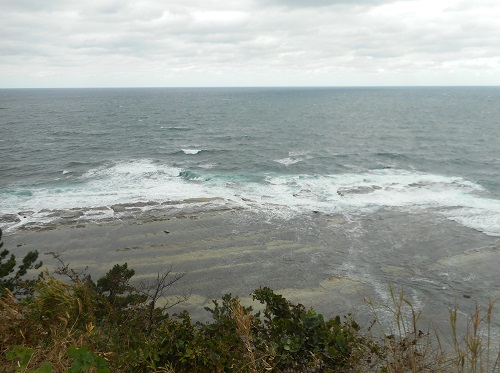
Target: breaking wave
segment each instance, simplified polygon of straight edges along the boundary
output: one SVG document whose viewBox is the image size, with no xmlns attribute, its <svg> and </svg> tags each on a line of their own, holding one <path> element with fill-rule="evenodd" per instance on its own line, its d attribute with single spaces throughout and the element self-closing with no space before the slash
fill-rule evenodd
<svg viewBox="0 0 500 373">
<path fill-rule="evenodd" d="M 208 174 L 209 168 L 194 172 L 147 159 L 104 164 L 90 169 L 79 176 L 69 176 L 72 180 L 64 180 L 65 184 L 22 186 L 13 186 L 1 191 L 0 208 L 3 214 L 15 214 L 27 210 L 37 212 L 59 209 L 92 208 L 123 203 L 150 202 L 161 202 L 194 198 L 219 197 L 243 208 L 284 211 L 289 215 L 308 213 L 314 210 L 327 214 L 336 213 L 370 213 L 382 208 L 415 209 L 430 209 L 465 226 L 496 236 L 500 236 L 500 201 L 491 197 L 480 185 L 462 178 L 430 174 L 398 169 L 386 169 L 330 175 L 280 175 L 272 174 L 259 178 L 248 175 L 236 175 Z"/>
</svg>

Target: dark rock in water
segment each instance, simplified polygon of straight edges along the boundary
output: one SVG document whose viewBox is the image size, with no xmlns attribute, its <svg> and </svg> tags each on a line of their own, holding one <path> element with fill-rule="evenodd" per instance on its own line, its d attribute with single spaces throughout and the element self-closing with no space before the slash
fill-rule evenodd
<svg viewBox="0 0 500 373">
<path fill-rule="evenodd" d="M 15 223 L 20 222 L 20 218 L 15 214 L 6 214 L 0 216 L 0 221 L 6 223 Z"/>
<path fill-rule="evenodd" d="M 51 213 L 46 216 L 50 217 L 60 217 L 64 212 L 65 211 L 57 210 L 47 210 L 48 213 L 50 211 Z"/>
<path fill-rule="evenodd" d="M 116 205 L 112 205 L 111 208 L 114 212 L 124 212 L 126 209 L 124 205 L 118 204 Z"/>
<path fill-rule="evenodd" d="M 350 192 L 354 194 L 367 194 L 372 192 L 375 190 L 371 187 L 359 187 L 352 189 Z"/>
<path fill-rule="evenodd" d="M 343 196 L 347 194 L 366 194 L 371 193 L 377 190 L 381 189 L 381 187 L 375 186 L 357 186 L 359 187 L 345 188 L 340 188 L 336 191 L 338 195 Z"/>
<path fill-rule="evenodd" d="M 307 195 L 311 193 L 311 190 L 309 189 L 303 189 L 299 192 L 292 195 L 295 197 L 299 197 L 303 195 Z"/>
<path fill-rule="evenodd" d="M 61 218 L 70 219 L 78 218 L 82 216 L 83 216 L 83 212 L 78 210 L 76 211 L 71 211 L 65 212 L 61 214 L 60 215 Z"/>
<path fill-rule="evenodd" d="M 209 197 L 205 198 L 190 198 L 182 200 L 183 203 L 203 203 L 215 201 L 219 201 L 223 200 L 223 198 L 217 197 Z"/>
<path fill-rule="evenodd" d="M 131 207 L 139 207 L 152 206 L 159 205 L 159 203 L 154 201 L 149 201 L 147 202 L 138 202 L 127 204 Z"/>
<path fill-rule="evenodd" d="M 150 201 L 148 202 L 136 202 L 132 203 L 116 204 L 111 206 L 111 208 L 114 212 L 135 211 L 140 211 L 142 207 L 159 205 L 159 202 Z"/>
<path fill-rule="evenodd" d="M 20 229 L 26 231 L 43 231 L 54 230 L 58 227 L 54 224 L 41 224 L 34 222 L 33 223 L 29 223 L 22 226 Z"/>
<path fill-rule="evenodd" d="M 131 203 L 127 204 L 127 206 L 132 207 L 144 207 L 148 204 L 145 202 L 134 202 L 136 203 Z"/>
<path fill-rule="evenodd" d="M 47 216 L 52 217 L 54 217 L 66 219 L 72 219 L 80 217 L 84 214 L 81 210 L 77 210 L 71 209 L 73 210 L 52 210 L 52 212 Z"/>
<path fill-rule="evenodd" d="M 107 206 L 98 206 L 100 207 L 95 207 L 90 210 L 102 211 L 105 211 L 111 209 Z"/>
<path fill-rule="evenodd" d="M 18 212 L 18 215 L 23 216 L 23 217 L 30 216 L 34 214 L 34 211 L 22 211 Z"/>
</svg>

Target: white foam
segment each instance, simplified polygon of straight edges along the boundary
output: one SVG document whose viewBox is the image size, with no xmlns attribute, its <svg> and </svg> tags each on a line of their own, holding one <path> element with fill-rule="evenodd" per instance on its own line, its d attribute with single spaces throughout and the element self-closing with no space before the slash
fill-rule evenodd
<svg viewBox="0 0 500 373">
<path fill-rule="evenodd" d="M 274 160 L 275 162 L 283 164 L 283 165 L 287 166 L 300 162 L 304 160 L 303 158 L 292 157 L 289 157 L 281 159 L 275 160 Z"/>
<path fill-rule="evenodd" d="M 86 189 L 89 189 L 106 199 L 112 199 L 114 203 L 121 203 L 120 200 L 131 201 L 159 201 L 183 199 L 193 197 L 211 197 L 210 190 L 206 188 L 203 184 L 186 179 L 179 176 L 181 169 L 167 165 L 155 163 L 149 160 L 140 160 L 142 161 L 126 162 L 119 163 L 109 168 L 103 169 L 93 172 L 86 184 Z M 90 177 L 87 173 L 84 177 Z M 114 201 L 116 195 L 117 202 Z"/>
<path fill-rule="evenodd" d="M 469 206 L 445 211 L 443 214 L 451 220 L 455 221 L 463 225 L 477 230 L 492 236 L 500 236 L 500 213 L 498 210 L 500 206 L 500 201 L 496 200 L 490 200 L 490 204 L 488 208 L 481 208 Z"/>
<path fill-rule="evenodd" d="M 191 128 L 190 127 L 182 126 L 170 126 L 168 127 L 162 126 L 159 128 L 163 129 L 174 130 L 179 130 L 184 131 L 191 130 Z"/>
<path fill-rule="evenodd" d="M 312 157 L 308 155 L 311 151 L 289 151 L 288 153 L 288 157 L 274 160 L 274 162 L 276 162 L 284 165 L 287 166 L 303 161 L 306 159 L 311 159 Z"/>
<path fill-rule="evenodd" d="M 183 152 L 188 155 L 194 155 L 199 153 L 200 151 L 201 153 L 201 149 L 182 149 Z"/>
<path fill-rule="evenodd" d="M 148 160 L 141 160 L 129 162 L 122 162 L 89 170 L 78 179 L 79 183 L 58 188 L 32 188 L 30 195 L 22 195 L 10 194 L 0 201 L 0 208 L 3 213 L 16 213 L 23 210 L 37 211 L 106 206 L 121 203 L 130 203 L 142 201 L 156 201 L 161 202 L 169 200 L 179 200 L 194 197 L 213 197 L 210 190 L 200 183 L 187 181 L 179 176 L 180 169 L 166 165 L 158 164 Z"/>
<path fill-rule="evenodd" d="M 109 206 L 114 204 L 150 201 L 162 202 L 170 200 L 180 200 L 195 197 L 221 197 L 242 207 L 261 210 L 271 216 L 280 216 L 286 218 L 316 210 L 326 213 L 370 213 L 386 207 L 409 209 L 430 208 L 459 223 L 490 235 L 500 236 L 500 201 L 488 197 L 483 188 L 479 185 L 461 178 L 421 173 L 413 171 L 391 169 L 332 175 L 270 175 L 262 182 L 234 181 L 229 183 L 227 178 L 219 178 L 215 175 L 191 179 L 180 176 L 181 169 L 146 159 L 112 164 L 89 170 L 79 178 L 77 184 L 69 184 L 63 188 L 31 188 L 28 193 L 3 194 L 0 203 L 0 211 L 5 214 L 13 214 L 25 210 L 34 211 Z M 34 214 L 31 218 L 36 219 L 42 216 Z"/>
<path fill-rule="evenodd" d="M 204 164 L 197 166 L 204 169 L 211 169 L 217 166 L 215 165 L 217 164 L 211 163 L 207 164 Z"/>
<path fill-rule="evenodd" d="M 490 235 L 500 235 L 500 200 L 484 198 L 484 189 L 479 185 L 461 178 L 421 173 L 412 171 L 388 169 L 361 173 L 318 176 L 305 175 L 271 176 L 267 178 L 267 184 L 243 185 L 242 195 L 261 204 L 269 203 L 270 195 L 274 204 L 287 206 L 298 213 L 305 211 L 318 210 L 326 213 L 353 212 L 373 212 L 380 208 L 388 207 L 403 208 L 434 208 L 449 218 L 471 228 L 479 230 Z"/>
</svg>

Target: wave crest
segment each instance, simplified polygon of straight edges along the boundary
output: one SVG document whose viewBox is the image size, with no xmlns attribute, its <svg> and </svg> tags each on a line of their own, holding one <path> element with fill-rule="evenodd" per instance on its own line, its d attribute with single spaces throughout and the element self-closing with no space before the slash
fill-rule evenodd
<svg viewBox="0 0 500 373">
<path fill-rule="evenodd" d="M 182 152 L 185 154 L 190 155 L 194 155 L 199 153 L 203 150 L 199 149 L 182 149 Z"/>
</svg>

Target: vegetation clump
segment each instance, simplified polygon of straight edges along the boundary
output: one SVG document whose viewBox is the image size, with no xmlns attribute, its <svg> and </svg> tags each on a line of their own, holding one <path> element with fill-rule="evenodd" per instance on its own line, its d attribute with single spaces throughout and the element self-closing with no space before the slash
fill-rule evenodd
<svg viewBox="0 0 500 373">
<path fill-rule="evenodd" d="M 4 249 L 0 258 L 0 371 L 9 372 L 256 372 L 499 372 L 498 352 L 494 353 L 490 345 L 483 344 L 479 332 L 481 320 L 479 309 L 473 317 L 473 331 L 460 340 L 456 332 L 456 313 L 451 312 L 455 353 L 447 356 L 439 347 L 433 350 L 431 337 L 417 328 L 419 315 L 401 293 L 392 292 L 397 330 L 375 339 L 350 316 L 327 318 L 302 305 L 292 303 L 266 286 L 255 290 L 251 296 L 262 305 L 260 312 L 241 305 L 239 298 L 228 294 L 205 309 L 212 317 L 208 323 L 194 322 L 187 311 L 169 315 L 168 309 L 188 297 L 179 297 L 169 304 L 163 301 L 169 290 L 185 275 L 169 269 L 149 282 L 132 283 L 135 271 L 125 263 L 116 265 L 96 281 L 84 272 L 76 272 L 58 258 L 61 265 L 52 274 L 45 270 L 35 280 L 27 281 L 21 279 L 28 271 L 40 268 L 37 253 L 29 253 L 15 271 L 16 258 Z M 409 307 L 411 317 L 406 321 L 404 307 Z M 490 321 L 492 306 L 487 311 L 486 322 Z"/>
</svg>

